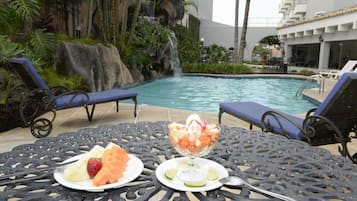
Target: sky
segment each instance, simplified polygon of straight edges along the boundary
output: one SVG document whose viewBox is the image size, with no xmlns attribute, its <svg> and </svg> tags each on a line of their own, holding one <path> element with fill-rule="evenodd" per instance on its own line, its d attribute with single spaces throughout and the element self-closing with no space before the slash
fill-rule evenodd
<svg viewBox="0 0 357 201">
<path fill-rule="evenodd" d="M 280 19 L 281 19 L 281 15 L 278 11 L 281 0 L 251 0 L 250 6 L 249 21 L 248 19 L 249 26 L 276 26 Z M 234 26 L 235 20 L 235 0 L 214 0 L 213 5 L 213 21 L 229 25 Z M 239 13 L 240 11 L 239 18 L 239 25 L 241 26 L 243 23 L 245 4 L 245 0 L 240 0 Z"/>
</svg>

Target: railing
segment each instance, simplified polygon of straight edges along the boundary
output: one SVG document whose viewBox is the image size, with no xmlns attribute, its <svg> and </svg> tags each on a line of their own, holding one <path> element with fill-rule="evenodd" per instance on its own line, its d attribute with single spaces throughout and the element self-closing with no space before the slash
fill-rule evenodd
<svg viewBox="0 0 357 201">
<path fill-rule="evenodd" d="M 309 77 L 298 90 L 296 93 L 296 96 L 301 96 L 304 89 L 312 83 L 312 81 L 317 81 L 317 83 L 319 86 L 319 93 L 324 92 L 324 88 L 325 82 L 324 77 L 321 75 L 313 75 Z"/>
</svg>

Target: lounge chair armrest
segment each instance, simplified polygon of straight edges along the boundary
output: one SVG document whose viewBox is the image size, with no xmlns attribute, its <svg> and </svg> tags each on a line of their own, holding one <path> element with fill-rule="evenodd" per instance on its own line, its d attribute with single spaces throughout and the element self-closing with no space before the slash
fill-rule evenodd
<svg viewBox="0 0 357 201">
<path fill-rule="evenodd" d="M 305 118 L 308 118 L 311 114 L 315 112 L 317 108 L 313 108 L 309 110 L 306 114 Z"/>
<path fill-rule="evenodd" d="M 335 123 L 326 117 L 319 115 L 311 115 L 306 118 L 303 123 L 303 127 L 305 131 L 306 132 L 304 133 L 310 137 L 314 137 L 315 134 L 315 130 L 313 126 L 317 124 L 325 124 L 337 134 L 336 138 L 337 137 L 341 143 L 345 138 L 342 133 L 340 129 L 337 127 Z"/>
<path fill-rule="evenodd" d="M 344 136 L 342 132 L 333 121 L 326 117 L 319 115 L 311 115 L 305 119 L 303 123 L 303 127 L 305 131 L 304 133 L 311 138 L 315 136 L 315 132 L 314 125 L 319 124 L 326 124 L 325 126 L 329 127 L 329 129 L 333 130 L 336 134 L 336 139 L 337 137 L 338 141 L 342 143 L 342 146 L 351 140 L 347 137 L 349 136 Z M 347 153 L 345 151 L 347 151 L 347 147 L 343 147 L 344 153 L 342 153 L 342 151 L 339 146 L 339 149 L 340 153 L 344 156 L 346 156 Z"/>
<path fill-rule="evenodd" d="M 278 124 L 282 132 L 281 134 L 288 138 L 291 138 L 288 134 L 282 123 L 279 119 L 284 119 L 286 120 L 297 128 L 303 133 L 304 133 L 304 129 L 296 122 L 288 116 L 280 112 L 276 111 L 267 111 L 262 115 L 261 122 L 264 131 L 273 131 L 273 130 L 270 124 L 270 120 L 266 118 L 270 117 L 269 116 L 273 118 Z"/>
</svg>

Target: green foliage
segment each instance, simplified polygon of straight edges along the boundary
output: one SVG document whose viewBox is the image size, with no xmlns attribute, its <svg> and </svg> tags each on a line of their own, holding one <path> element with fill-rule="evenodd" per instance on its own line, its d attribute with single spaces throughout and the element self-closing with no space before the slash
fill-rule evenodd
<svg viewBox="0 0 357 201">
<path fill-rule="evenodd" d="M 243 62 L 247 64 L 258 65 L 265 65 L 265 62 L 263 61 L 245 61 Z"/>
<path fill-rule="evenodd" d="M 1 83 L 0 88 L 0 104 L 4 104 L 6 103 L 6 99 L 10 90 L 18 83 L 18 79 L 16 79 L 16 75 L 9 71 L 5 64 L 0 63 L 0 79 Z"/>
<path fill-rule="evenodd" d="M 203 48 L 203 55 L 205 62 L 211 63 L 215 63 L 228 62 L 231 54 L 231 52 L 229 51 L 224 47 L 214 44 Z"/>
<path fill-rule="evenodd" d="M 262 45 L 257 45 L 259 46 L 255 46 L 253 50 L 253 54 L 259 55 L 265 62 L 270 56 L 271 58 L 271 51 L 267 48 L 266 48 Z"/>
<path fill-rule="evenodd" d="M 83 88 L 83 79 L 79 76 L 76 75 L 71 77 L 65 76 L 63 76 L 54 71 L 52 68 L 46 67 L 40 73 L 41 76 L 46 82 L 50 87 L 57 86 L 63 86 L 71 90 Z"/>
<path fill-rule="evenodd" d="M 21 48 L 19 44 L 15 43 L 10 41 L 7 36 L 1 35 L 0 36 L 0 64 L 3 63 L 7 62 L 10 58 L 23 54 L 25 52 L 24 49 Z"/>
<path fill-rule="evenodd" d="M 131 46 L 127 46 L 123 51 L 123 60 L 127 62 L 148 66 L 154 62 L 154 58 L 163 51 L 166 46 L 168 42 L 168 38 L 169 30 L 158 24 L 155 24 L 145 19 L 140 19 L 137 24 L 136 29 L 135 35 L 132 42 Z"/>
<path fill-rule="evenodd" d="M 158 24 L 155 24 L 149 21 L 144 19 L 140 19 L 137 24 L 136 31 L 136 36 L 134 40 L 135 47 L 143 48 L 151 52 L 159 52 L 163 50 L 168 41 L 168 38 L 169 30 Z"/>
<path fill-rule="evenodd" d="M 55 50 L 57 42 L 55 37 L 53 33 L 45 33 L 43 29 L 39 29 L 32 32 L 30 37 L 29 46 L 33 53 L 43 60 L 48 60 L 53 54 Z"/>
<path fill-rule="evenodd" d="M 309 70 L 302 69 L 304 70 L 302 70 L 298 73 L 305 76 L 309 76 L 317 74 L 313 71 Z"/>
<path fill-rule="evenodd" d="M 13 57 L 18 57 L 20 56 L 28 58 L 32 62 L 34 66 L 37 66 L 41 71 L 41 66 L 45 64 L 45 61 L 50 61 L 56 46 L 56 41 L 54 35 L 50 33 L 43 33 L 43 30 L 36 30 L 30 35 L 30 40 L 24 43 L 19 43 L 10 41 L 7 36 L 0 35 L 0 63 L 4 63 L 9 59 Z"/>
<path fill-rule="evenodd" d="M 37 0 L 11 0 L 9 4 L 9 8 L 15 11 L 16 14 L 22 19 L 26 21 L 30 20 L 34 20 L 39 14 L 41 3 L 41 1 Z"/>
<path fill-rule="evenodd" d="M 26 21 L 31 21 L 35 19 L 39 14 L 40 9 L 42 4 L 41 0 L 13 0 L 6 4 L 0 4 L 0 16 L 5 18 L 0 18 L 0 25 L 3 25 L 8 28 L 8 30 L 0 33 L 8 35 L 9 36 L 0 36 L 0 62 L 6 62 L 9 58 L 22 56 L 27 58 L 31 60 L 35 66 L 40 67 L 47 61 L 51 58 L 56 47 L 56 41 L 54 35 L 50 33 L 44 33 L 44 30 L 36 30 L 30 34 L 21 35 L 19 34 L 14 35 L 13 33 L 20 30 L 18 24 L 26 24 Z"/>
<path fill-rule="evenodd" d="M 274 45 L 280 45 L 280 42 L 277 35 L 270 35 L 272 36 L 268 36 L 262 39 L 259 43 L 263 44 Z"/>
<path fill-rule="evenodd" d="M 177 46 L 181 63 L 190 63 L 199 62 L 200 58 L 200 45 L 198 40 L 192 37 L 192 35 L 189 30 L 185 27 L 181 25 L 177 25 L 174 29 L 175 34 L 177 39 Z"/>
<path fill-rule="evenodd" d="M 13 10 L 3 6 L 0 3 L 0 34 L 7 35 L 15 33 L 20 27 L 21 23 L 20 19 Z"/>
<path fill-rule="evenodd" d="M 182 71 L 185 73 L 199 73 L 220 74 L 250 74 L 254 72 L 248 67 L 243 64 L 239 64 L 221 63 L 220 64 L 216 63 L 214 63 L 210 64 L 206 63 L 186 63 L 182 65 Z"/>
<path fill-rule="evenodd" d="M 102 42 L 100 41 L 98 41 L 88 37 L 80 37 L 82 38 L 73 37 L 63 34 L 56 34 L 55 37 L 56 40 L 59 41 L 75 42 L 79 42 L 79 43 L 92 45 L 97 44 Z"/>
</svg>

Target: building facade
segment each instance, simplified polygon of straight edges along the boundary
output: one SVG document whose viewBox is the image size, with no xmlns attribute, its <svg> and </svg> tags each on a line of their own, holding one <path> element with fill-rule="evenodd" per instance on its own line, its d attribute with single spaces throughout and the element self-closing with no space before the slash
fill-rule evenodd
<svg viewBox="0 0 357 201">
<path fill-rule="evenodd" d="M 213 45 L 214 44 L 222 46 L 228 49 L 234 47 L 234 26 L 232 26 L 216 22 L 213 21 L 214 4 L 213 0 L 192 0 L 197 6 L 197 11 L 193 6 L 188 6 L 185 8 L 187 12 L 183 20 L 184 25 L 188 24 L 188 14 L 192 15 L 200 20 L 200 36 L 201 41 L 203 41 L 205 46 Z M 252 60 L 253 58 L 252 52 L 254 48 L 259 42 L 259 41 L 268 36 L 277 35 L 276 26 L 257 26 L 253 27 L 248 25 L 247 31 L 245 51 L 244 52 L 244 60 Z M 240 39 L 242 27 L 239 27 L 238 34 Z M 239 48 L 239 41 L 238 46 Z"/>
<path fill-rule="evenodd" d="M 291 66 L 315 68 L 319 70 L 330 69 L 340 69 L 349 60 L 357 60 L 357 0 L 282 0 L 278 11 L 283 14 L 283 16 L 277 29 L 279 38 L 284 45 L 284 61 Z"/>
</svg>

